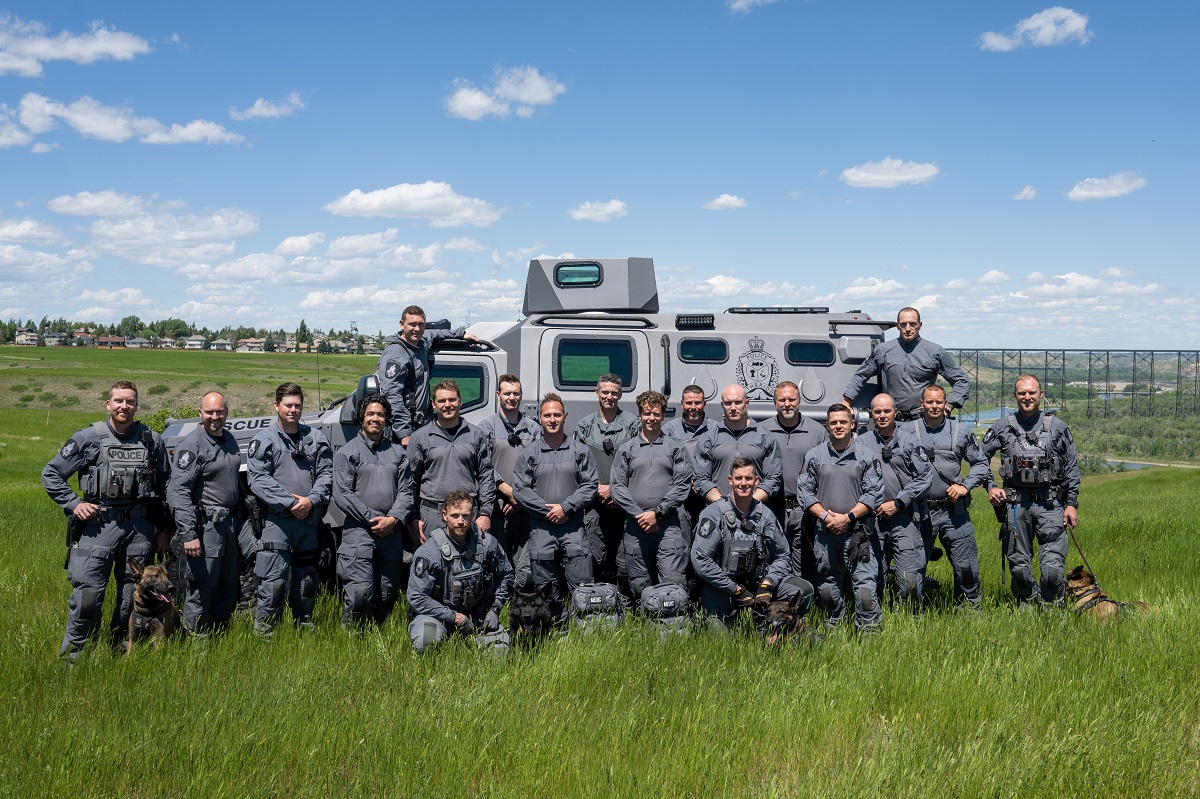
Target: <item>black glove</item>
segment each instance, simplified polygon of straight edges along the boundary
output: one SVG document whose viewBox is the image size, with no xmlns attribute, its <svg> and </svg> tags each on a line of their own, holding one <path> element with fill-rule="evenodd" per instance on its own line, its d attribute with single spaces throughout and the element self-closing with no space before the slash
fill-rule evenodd
<svg viewBox="0 0 1200 799">
<path fill-rule="evenodd" d="M 763 580 L 760 584 L 755 599 L 757 603 L 766 604 L 772 600 L 774 593 L 773 586 L 769 580 Z"/>
<path fill-rule="evenodd" d="M 456 626 L 456 631 L 463 635 L 472 635 L 475 631 L 474 625 L 470 617 L 464 614 L 464 621 Z"/>
<path fill-rule="evenodd" d="M 500 623 L 498 613 L 494 610 L 490 610 L 486 615 L 483 624 L 483 632 L 494 632 L 500 630 Z"/>
<path fill-rule="evenodd" d="M 861 525 L 851 536 L 848 546 L 847 556 L 851 562 L 857 562 L 868 563 L 871 557 L 871 550 L 867 532 Z"/>
<path fill-rule="evenodd" d="M 735 606 L 742 608 L 752 606 L 755 601 L 755 597 L 743 587 L 739 585 L 736 592 L 731 598 Z"/>
</svg>

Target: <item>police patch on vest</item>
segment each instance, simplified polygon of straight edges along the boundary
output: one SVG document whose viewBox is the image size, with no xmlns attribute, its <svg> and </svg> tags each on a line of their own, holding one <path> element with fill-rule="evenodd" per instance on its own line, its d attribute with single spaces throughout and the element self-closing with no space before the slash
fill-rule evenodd
<svg viewBox="0 0 1200 799">
<path fill-rule="evenodd" d="M 413 566 L 413 572 L 416 577 L 423 578 L 428 570 L 429 564 L 428 560 L 423 557 L 417 557 Z"/>
<path fill-rule="evenodd" d="M 882 463 L 878 460 L 873 461 L 874 470 L 878 477 L 882 478 L 883 474 L 882 475 L 883 470 Z"/>
<path fill-rule="evenodd" d="M 394 379 L 399 371 L 399 366 L 395 361 L 389 362 L 385 368 L 385 378 L 390 379 Z"/>
<path fill-rule="evenodd" d="M 60 451 L 61 456 L 64 458 L 69 458 L 79 449 L 74 439 L 71 439 L 64 445 Z"/>
<path fill-rule="evenodd" d="M 255 439 L 250 443 L 248 451 L 248 457 L 255 457 L 260 447 L 260 443 L 261 443 L 259 439 Z"/>
<path fill-rule="evenodd" d="M 709 537 L 716 528 L 716 523 L 709 519 L 705 519 L 700 521 L 698 528 L 698 532 L 701 537 L 705 538 Z"/>
<path fill-rule="evenodd" d="M 176 461 L 176 467 L 182 470 L 188 469 L 195 461 L 195 453 L 188 451 L 182 451 L 179 455 Z"/>
</svg>

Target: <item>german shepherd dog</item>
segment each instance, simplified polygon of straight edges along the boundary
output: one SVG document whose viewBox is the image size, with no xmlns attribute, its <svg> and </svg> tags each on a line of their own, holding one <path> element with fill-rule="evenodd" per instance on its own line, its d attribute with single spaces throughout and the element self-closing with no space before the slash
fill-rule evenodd
<svg viewBox="0 0 1200 799">
<path fill-rule="evenodd" d="M 754 608 L 759 618 L 758 626 L 769 644 L 780 643 L 789 639 L 799 639 L 806 629 L 806 620 L 799 612 L 799 607 L 804 595 L 798 594 L 790 600 L 776 600 Z"/>
<path fill-rule="evenodd" d="M 152 638 L 156 646 L 160 646 L 163 640 L 175 633 L 179 626 L 179 612 L 170 600 L 174 587 L 169 577 L 167 565 L 143 565 L 133 558 L 128 558 L 128 568 L 137 579 L 133 596 L 133 610 L 130 617 L 126 654 L 132 652 L 134 644 L 146 638 Z"/>
<path fill-rule="evenodd" d="M 1110 599 L 1098 584 L 1094 575 L 1082 566 L 1077 566 L 1066 575 L 1066 595 L 1073 608 L 1082 615 L 1097 619 L 1105 623 L 1121 613 L 1131 610 L 1146 611 L 1150 609 L 1145 602 L 1137 601 L 1130 603 L 1120 602 Z"/>
<path fill-rule="evenodd" d="M 509 600 L 509 625 L 512 646 L 534 645 L 555 629 L 557 620 L 556 615 L 553 611 L 554 595 L 554 584 L 546 584 L 539 590 L 534 587 L 532 578 L 528 578 L 521 588 L 515 588 Z"/>
</svg>

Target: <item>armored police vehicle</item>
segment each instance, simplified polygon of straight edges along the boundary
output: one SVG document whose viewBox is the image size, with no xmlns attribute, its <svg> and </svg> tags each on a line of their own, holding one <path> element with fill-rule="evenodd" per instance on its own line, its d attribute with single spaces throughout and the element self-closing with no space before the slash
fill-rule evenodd
<svg viewBox="0 0 1200 799">
<path fill-rule="evenodd" d="M 469 328 L 480 340 L 444 339 L 436 343 L 430 384 L 452 377 L 461 388 L 463 417 L 473 424 L 496 412 L 497 380 L 505 372 L 520 376 L 525 397 L 522 412 L 536 419 L 539 396 L 552 391 L 564 398 L 569 432 L 574 422 L 597 409 L 596 378 L 608 373 L 620 376 L 624 390 L 621 405 L 636 414 L 635 395 L 650 388 L 665 394 L 671 403 L 666 416 L 675 416 L 682 387 L 699 384 L 710 403 L 709 416 L 720 418 L 719 393 L 733 382 L 746 388 L 752 418 L 765 419 L 774 414 L 773 393 L 777 384 L 786 379 L 798 384 L 802 414 L 823 421 L 828 405 L 841 401 L 843 388 L 894 322 L 873 320 L 859 310 L 833 314 L 827 307 L 728 307 L 724 312 L 674 313 L 661 311 L 653 262 L 650 258 L 561 260 L 543 258 L 530 261 L 522 309 L 523 319 L 517 322 L 480 322 Z M 358 433 L 357 400 L 378 388 L 375 375 L 367 375 L 351 395 L 304 416 L 304 422 L 321 428 L 335 450 Z M 258 430 L 274 422 L 274 415 L 227 422 L 244 451 Z M 198 424 L 198 419 L 172 422 L 163 434 L 169 448 Z M 325 517 L 335 537 L 342 520 L 336 508 Z M 857 401 L 865 406 L 869 395 Z"/>
</svg>

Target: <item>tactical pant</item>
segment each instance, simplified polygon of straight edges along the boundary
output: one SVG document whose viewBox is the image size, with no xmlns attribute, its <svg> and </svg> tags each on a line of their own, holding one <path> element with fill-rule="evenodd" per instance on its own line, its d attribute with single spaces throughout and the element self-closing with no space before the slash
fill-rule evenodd
<svg viewBox="0 0 1200 799">
<path fill-rule="evenodd" d="M 497 501 L 492 512 L 490 533 L 497 539 L 505 553 L 512 560 L 516 552 L 528 542 L 530 533 L 529 518 L 528 513 L 518 505 L 513 505 L 508 515 L 503 512 L 504 502 Z"/>
<path fill-rule="evenodd" d="M 633 599 L 639 600 L 645 588 L 664 582 L 685 585 L 690 549 L 684 539 L 677 512 L 671 512 L 660 520 L 657 533 L 646 533 L 631 516 L 626 518 L 623 547 L 629 583 Z"/>
<path fill-rule="evenodd" d="M 1004 543 L 1011 575 L 1011 587 L 1014 597 L 1020 602 L 1027 602 L 1037 598 L 1039 587 L 1041 600 L 1045 602 L 1057 602 L 1065 596 L 1064 567 L 1069 545 L 1069 539 L 1064 524 L 1064 507 L 1054 497 L 1043 502 L 1028 501 L 1007 503 L 1008 518 L 1005 527 L 1007 539 Z M 1040 582 L 1035 584 L 1032 571 L 1033 540 L 1036 535 L 1039 546 Z"/>
<path fill-rule="evenodd" d="M 714 629 L 727 630 L 734 625 L 741 609 L 734 604 L 731 596 L 705 582 L 701 592 L 700 607 L 706 618 L 706 624 Z M 814 594 L 813 585 L 797 575 L 792 575 L 782 580 L 775 590 L 774 599 L 781 601 L 790 601 L 800 594 L 798 612 L 800 616 L 806 615 L 812 605 Z M 754 591 L 761 578 L 746 574 L 744 579 L 731 575 L 731 579 L 742 584 L 749 590 Z"/>
<path fill-rule="evenodd" d="M 114 577 L 119 595 L 114 606 L 110 622 L 110 642 L 115 647 L 127 639 L 133 604 L 133 591 L 136 579 L 128 568 L 128 559 L 132 558 L 144 565 L 150 560 L 153 549 L 153 530 L 149 520 L 141 518 L 85 526 L 77 545 L 70 549 L 67 576 L 72 587 L 65 635 L 62 642 L 60 654 L 67 655 L 82 648 L 99 630 L 105 594 L 110 574 Z"/>
<path fill-rule="evenodd" d="M 973 607 L 979 607 L 981 600 L 978 551 L 973 527 L 967 509 L 966 500 L 941 508 L 929 508 L 930 528 L 934 539 L 939 538 L 949 560 L 954 574 L 954 595 L 956 600 L 969 602 Z"/>
<path fill-rule="evenodd" d="M 614 577 L 619 585 L 628 585 L 627 565 L 623 545 L 626 515 L 618 507 L 604 505 L 597 499 L 585 514 L 584 523 L 588 543 L 593 561 L 593 573 L 611 582 Z"/>
<path fill-rule="evenodd" d="M 798 507 L 786 512 L 784 516 L 787 525 L 781 527 L 790 543 L 790 551 L 791 573 L 799 576 L 811 584 L 817 584 L 818 578 L 813 543 L 816 519 L 803 508 Z"/>
<path fill-rule="evenodd" d="M 706 501 L 693 489 L 682 507 L 678 510 L 680 526 L 685 542 L 689 549 L 693 541 L 693 532 L 699 516 L 707 505 Z"/>
<path fill-rule="evenodd" d="M 316 552 L 318 543 L 317 521 L 311 516 L 301 521 L 288 515 L 271 514 L 265 521 L 261 542 L 262 550 L 256 554 L 255 572 L 259 579 L 255 617 L 255 632 L 268 636 L 281 617 L 285 601 L 292 612 L 295 623 L 302 627 L 310 627 L 317 586 Z"/>
<path fill-rule="evenodd" d="M 901 600 L 908 603 L 915 612 L 920 610 L 923 595 L 926 566 L 926 553 L 922 534 L 910 511 L 904 511 L 885 519 L 873 518 L 876 533 L 871 536 L 875 557 L 878 561 L 878 590 L 880 598 L 889 572 L 895 575 L 897 587 Z"/>
<path fill-rule="evenodd" d="M 568 594 L 580 585 L 594 581 L 592 558 L 581 517 L 576 515 L 568 518 L 564 524 L 554 525 L 540 518 L 532 528 L 529 546 L 530 569 L 536 589 L 548 584 L 554 586 L 555 596 L 560 603 L 564 600 L 559 578 L 565 578 Z"/>
<path fill-rule="evenodd" d="M 201 553 L 197 556 L 186 556 L 186 596 L 183 615 L 183 626 L 189 633 L 202 635 L 211 630 L 226 627 L 236 607 L 240 592 L 240 554 L 234 518 L 230 517 L 218 523 L 206 519 L 201 537 Z"/>
<path fill-rule="evenodd" d="M 403 533 L 397 526 L 388 537 L 380 537 L 359 526 L 348 526 L 343 529 L 342 540 L 337 553 L 337 573 L 343 585 L 343 615 L 342 622 L 344 627 L 363 625 L 368 619 L 382 625 L 394 608 L 400 592 L 403 562 Z"/>
<path fill-rule="evenodd" d="M 874 630 L 880 625 L 882 616 L 877 596 L 878 566 L 873 549 L 867 561 L 850 561 L 848 550 L 851 534 L 834 534 L 818 521 L 813 546 L 818 576 L 817 593 L 828 615 L 827 624 L 832 629 L 845 615 L 845 604 L 843 596 L 843 581 L 848 571 L 850 575 L 854 606 L 855 625 L 862 631 Z"/>
<path fill-rule="evenodd" d="M 457 629 L 451 631 L 445 623 L 432 616 L 422 614 L 415 617 L 409 624 L 408 629 L 413 649 L 421 653 L 441 643 L 449 635 L 460 634 Z M 478 646 L 500 652 L 508 649 L 510 644 L 509 632 L 502 628 L 489 632 L 482 632 L 483 617 L 476 618 L 471 616 L 475 631 L 469 634 Z"/>
</svg>

